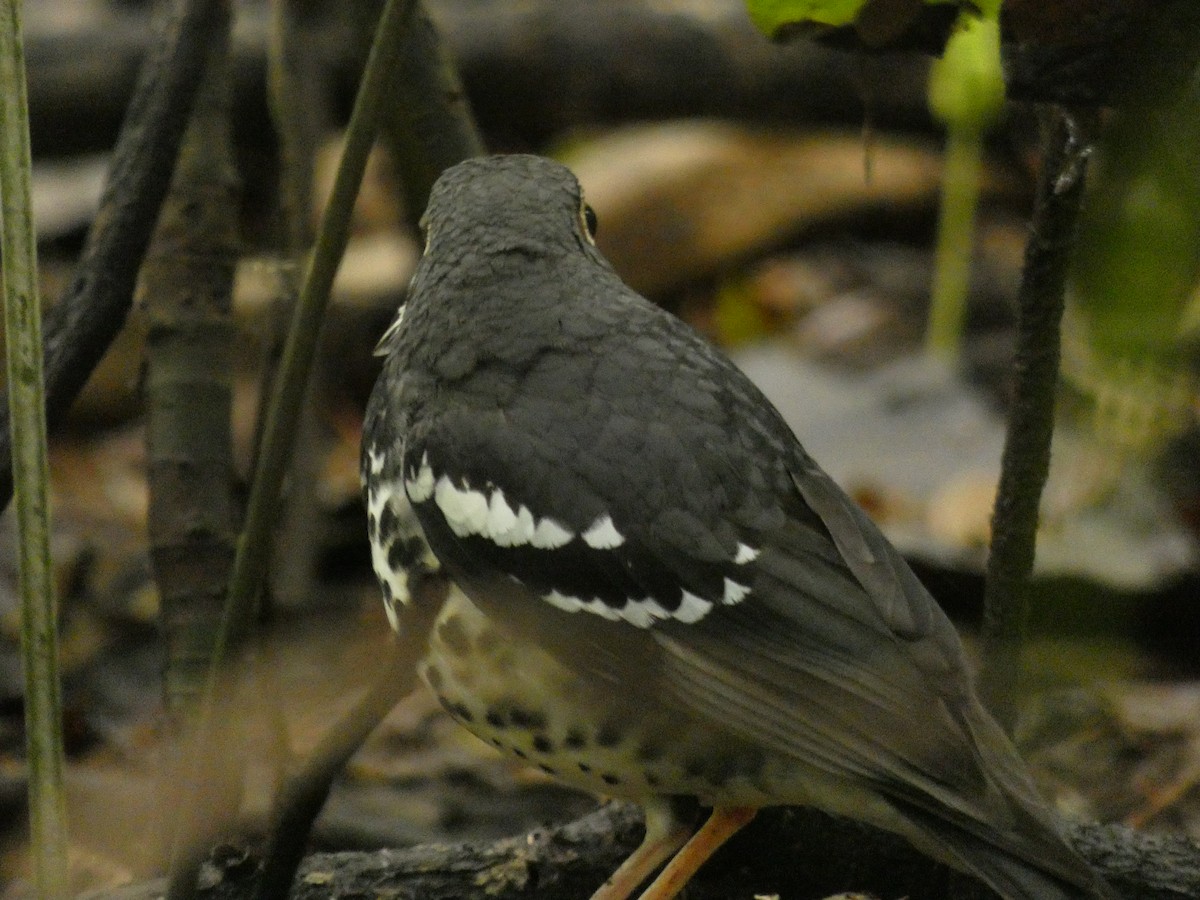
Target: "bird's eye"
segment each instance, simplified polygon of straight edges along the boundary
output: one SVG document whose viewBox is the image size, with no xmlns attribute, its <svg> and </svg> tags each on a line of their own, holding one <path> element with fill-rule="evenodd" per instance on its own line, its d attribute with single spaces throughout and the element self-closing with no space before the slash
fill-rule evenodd
<svg viewBox="0 0 1200 900">
<path fill-rule="evenodd" d="M 598 221 L 597 216 L 593 208 L 589 205 L 585 203 L 582 210 L 583 218 L 587 233 L 590 237 L 594 238 L 598 230 Z"/>
</svg>

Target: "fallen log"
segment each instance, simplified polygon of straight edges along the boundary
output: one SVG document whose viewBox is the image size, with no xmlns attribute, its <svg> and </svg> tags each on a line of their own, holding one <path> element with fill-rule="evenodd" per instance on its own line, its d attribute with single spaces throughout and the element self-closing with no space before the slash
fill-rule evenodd
<svg viewBox="0 0 1200 900">
<path fill-rule="evenodd" d="M 643 827 L 636 807 L 611 803 L 576 821 L 491 843 L 433 844 L 397 850 L 311 854 L 302 865 L 291 894 L 297 900 L 339 897 L 487 898 L 506 900 L 535 896 L 542 900 L 575 900 L 588 896 L 637 844 Z M 860 824 L 807 809 L 781 808 L 768 810 L 726 846 L 688 887 L 690 900 L 723 900 L 776 895 L 792 898 L 819 898 L 846 891 L 866 892 L 881 897 L 909 897 L 924 900 L 982 900 L 993 896 L 985 887 L 920 855 L 903 840 Z M 1068 838 L 1126 900 L 1189 900 L 1200 895 L 1200 847 L 1183 837 L 1138 833 L 1122 826 L 1075 825 L 1067 826 Z M 200 896 L 212 900 L 241 900 L 255 896 L 259 867 L 255 857 L 223 847 L 206 866 Z M 154 882 L 87 896 L 92 900 L 147 900 L 161 896 L 163 882 Z"/>
</svg>

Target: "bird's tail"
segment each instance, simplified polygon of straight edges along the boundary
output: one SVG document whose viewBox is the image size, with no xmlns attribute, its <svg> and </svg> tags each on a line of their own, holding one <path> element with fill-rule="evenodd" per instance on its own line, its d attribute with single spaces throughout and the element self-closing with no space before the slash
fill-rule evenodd
<svg viewBox="0 0 1200 900">
<path fill-rule="evenodd" d="M 1118 900 L 1116 893 L 1077 856 L 1074 860 L 1057 853 L 1051 858 L 1026 854 L 1018 855 L 942 819 L 935 819 L 920 811 L 906 809 L 909 824 L 914 827 L 908 836 L 923 851 L 979 878 L 1006 900 Z"/>
<path fill-rule="evenodd" d="M 1006 900 L 1119 900 L 1117 895 L 1065 839 L 1054 816 L 1039 795 L 1017 753 L 997 723 L 975 703 L 962 710 L 962 725 L 971 731 L 982 772 L 988 773 L 990 805 L 999 815 L 991 822 L 959 814 L 947 805 L 937 809 L 913 798 L 890 797 L 895 808 L 910 826 L 909 838 L 924 851 L 982 879 Z"/>
</svg>

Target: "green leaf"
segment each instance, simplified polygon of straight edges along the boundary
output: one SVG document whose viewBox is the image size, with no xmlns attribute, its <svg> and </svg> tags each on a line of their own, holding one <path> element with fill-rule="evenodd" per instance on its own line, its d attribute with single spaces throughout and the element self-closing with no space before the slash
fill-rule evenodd
<svg viewBox="0 0 1200 900">
<path fill-rule="evenodd" d="M 746 0 L 746 6 L 750 17 L 758 29 L 771 38 L 786 26 L 813 26 L 840 27 L 854 23 L 864 8 L 871 4 L 873 0 Z M 974 9 L 993 19 L 997 17 L 1001 0 L 924 0 L 925 5 L 953 5 Z"/>
<path fill-rule="evenodd" d="M 934 116 L 949 127 L 981 131 L 994 122 L 1002 109 L 1005 93 L 1001 62 L 998 19 L 965 14 L 959 17 L 960 25 L 947 43 L 943 57 L 934 61 L 930 74 L 929 105 Z"/>
<path fill-rule="evenodd" d="M 1175 103 L 1163 109 L 1141 105 L 1126 107 L 1115 117 L 1100 152 L 1097 176 L 1091 187 L 1080 230 L 1079 251 L 1074 272 L 1075 295 L 1087 321 L 1094 350 L 1108 359 L 1153 359 L 1162 364 L 1173 364 L 1181 353 L 1182 319 L 1200 274 L 1200 169 L 1195 162 L 1194 149 L 1200 139 L 1200 91 L 1195 84 Z"/>
<path fill-rule="evenodd" d="M 782 26 L 804 22 L 835 27 L 852 23 L 861 9 L 870 0 L 746 0 L 747 9 L 754 24 L 768 36 L 773 36 Z"/>
<path fill-rule="evenodd" d="M 1144 102 L 1122 106 L 1109 120 L 1080 222 L 1071 293 L 1074 342 L 1064 346 L 1064 375 L 1088 403 L 1087 415 L 1100 443 L 1120 455 L 1150 456 L 1193 421 L 1198 382 L 1192 365 L 1196 336 L 1187 332 L 1189 308 L 1200 294 L 1200 169 L 1195 162 L 1195 148 L 1200 140 L 1200 80 L 1193 78 L 1186 89 L 1166 103 L 1160 94 L 1148 94 L 1158 105 Z"/>
<path fill-rule="evenodd" d="M 943 57 L 935 61 L 930 73 L 929 102 L 932 114 L 948 127 L 935 269 L 926 346 L 934 353 L 952 361 L 959 353 L 965 316 L 976 209 L 982 166 L 984 132 L 997 118 L 1003 106 L 1005 91 L 1001 66 L 998 20 L 960 12 L 958 27 L 947 42 Z"/>
</svg>

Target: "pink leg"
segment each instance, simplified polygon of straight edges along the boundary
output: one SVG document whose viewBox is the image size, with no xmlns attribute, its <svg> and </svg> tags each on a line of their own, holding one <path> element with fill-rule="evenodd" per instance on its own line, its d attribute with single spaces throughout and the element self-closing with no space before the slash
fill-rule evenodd
<svg viewBox="0 0 1200 900">
<path fill-rule="evenodd" d="M 592 896 L 591 900 L 627 900 L 655 869 L 682 847 L 692 831 L 691 824 L 680 820 L 674 812 L 670 801 L 658 800 L 645 804 L 646 835 L 641 844 Z"/>
<path fill-rule="evenodd" d="M 640 900 L 670 900 L 676 896 L 699 869 L 722 844 L 754 818 L 757 812 L 756 807 L 716 807 L 702 828 L 694 834 L 641 896 Z"/>
</svg>

